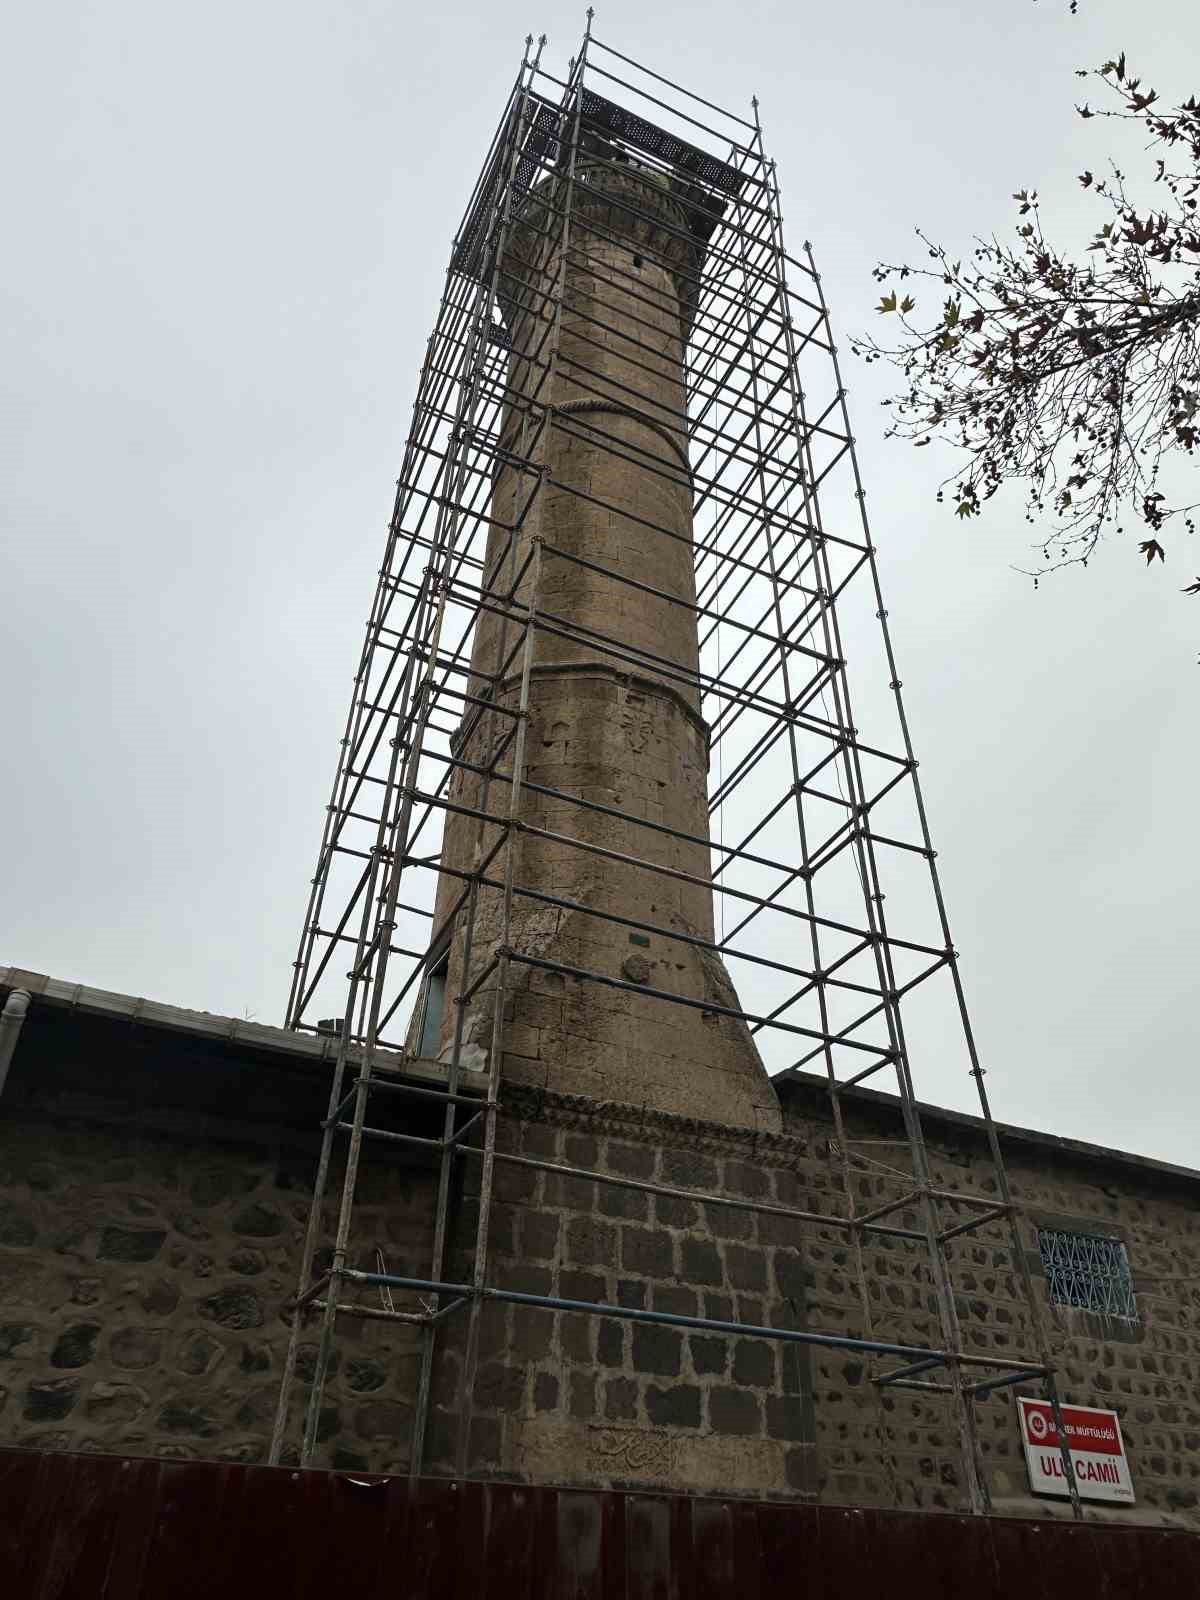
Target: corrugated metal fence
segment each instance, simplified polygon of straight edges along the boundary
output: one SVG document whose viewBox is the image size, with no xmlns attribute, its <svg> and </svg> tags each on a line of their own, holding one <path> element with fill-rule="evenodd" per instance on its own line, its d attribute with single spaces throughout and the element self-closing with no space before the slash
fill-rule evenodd
<svg viewBox="0 0 1200 1600">
<path fill-rule="evenodd" d="M 357 1479 L 349 1474 L 0 1450 L 0 1594 L 13 1600 L 183 1600 L 193 1597 L 268 1600 L 420 1600 L 462 1595 L 481 1600 L 834 1600 L 994 1600 L 1152 1600 L 1200 1596 L 1200 1536 L 1166 1531 L 648 1495 L 449 1482 Z"/>
</svg>

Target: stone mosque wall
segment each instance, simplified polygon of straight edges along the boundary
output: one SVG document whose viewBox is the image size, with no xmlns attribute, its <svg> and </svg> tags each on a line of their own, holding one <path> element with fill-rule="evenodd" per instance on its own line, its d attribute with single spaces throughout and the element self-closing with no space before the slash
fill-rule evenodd
<svg viewBox="0 0 1200 1600">
<path fill-rule="evenodd" d="M 323 1072 L 279 1056 L 34 1005 L 0 1107 L 0 1441 L 30 1447 L 253 1462 L 265 1459 L 328 1079 Z M 484 1310 L 470 1449 L 471 1473 L 507 1479 L 674 1489 L 936 1510 L 962 1507 L 956 1434 L 943 1397 L 878 1391 L 855 1353 L 491 1302 Z M 1137 1493 L 1136 1508 L 1089 1507 L 1089 1515 L 1200 1526 L 1200 1175 L 1015 1130 L 1005 1145 L 1031 1263 L 1045 1299 L 1064 1402 L 1118 1410 Z M 518 1291 L 750 1323 L 936 1343 L 936 1321 L 921 1248 L 877 1240 L 863 1254 L 869 1330 L 852 1249 L 842 1230 L 498 1163 L 491 1225 L 490 1282 Z M 517 1088 L 508 1092 L 498 1148 L 678 1188 L 831 1212 L 842 1209 L 842 1177 L 817 1089 L 801 1081 L 783 1087 L 784 1133 L 771 1135 Z M 405 1471 L 419 1358 L 415 1335 L 394 1325 L 344 1318 L 322 1417 L 319 1464 L 351 1470 Z M 389 1151 L 365 1165 L 356 1230 L 364 1266 L 421 1276 L 429 1269 L 433 1178 Z M 1111 1319 L 1050 1303 L 1035 1232 L 1040 1225 L 1122 1240 L 1132 1269 L 1137 1318 Z M 959 1311 L 967 1350 L 1028 1350 L 1022 1301 L 1004 1235 L 978 1232 L 959 1242 Z M 1011 1395 L 1004 1392 L 981 1407 L 982 1449 L 995 1509 L 1029 1515 L 1064 1509 L 1029 1495 Z M 985 1194 L 990 1177 L 981 1136 L 968 1120 L 931 1112 L 926 1123 L 935 1177 Z M 437 1354 L 426 1471 L 452 1472 L 457 1382 L 465 1320 L 451 1321 Z M 848 1095 L 852 1136 L 881 1161 L 901 1129 L 887 1096 Z M 473 1237 L 477 1164 L 470 1159 L 455 1204 L 455 1240 Z M 866 1164 L 855 1179 L 864 1204 L 886 1193 Z M 470 1265 L 454 1242 L 446 1268 L 457 1279 Z"/>
</svg>

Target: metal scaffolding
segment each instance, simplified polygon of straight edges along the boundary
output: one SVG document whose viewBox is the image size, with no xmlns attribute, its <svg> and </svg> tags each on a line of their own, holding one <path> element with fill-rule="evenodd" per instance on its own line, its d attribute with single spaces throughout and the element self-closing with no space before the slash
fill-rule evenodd
<svg viewBox="0 0 1200 1600">
<path fill-rule="evenodd" d="M 292 981 L 287 1026 L 341 1031 L 270 1459 L 284 1449 L 303 1327 L 320 1325 L 300 1457 L 311 1459 L 339 1318 L 362 1315 L 415 1325 L 423 1344 L 411 1472 L 421 1470 L 435 1340 L 449 1318 L 469 1319 L 459 1415 L 459 1468 L 465 1471 L 480 1306 L 494 1300 L 863 1352 L 877 1359 L 876 1384 L 949 1395 L 957 1416 L 967 1497 L 975 1511 L 988 1506 L 976 1430 L 976 1403 L 1006 1385 L 1040 1385 L 1066 1440 L 1046 1338 L 964 1000 L 896 669 L 829 314 L 809 245 L 795 257 L 784 246 L 780 191 L 759 122 L 719 110 L 593 37 L 590 16 L 582 47 L 561 79 L 531 41 L 458 232 L 423 370 Z M 521 948 L 512 938 L 512 906 L 524 896 L 564 910 L 589 909 L 519 876 L 522 796 L 535 791 L 577 817 L 606 806 L 532 781 L 524 746 L 531 670 L 541 640 L 572 633 L 539 590 L 539 571 L 551 556 L 692 610 L 700 642 L 699 672 L 592 629 L 586 645 L 615 663 L 695 693 L 709 732 L 711 837 L 686 840 L 710 850 L 718 930 L 702 946 L 732 967 L 741 1018 L 773 1074 L 814 1069 L 826 1079 L 845 1209 L 832 1215 L 591 1171 L 497 1149 L 503 1049 L 493 1048 L 484 1075 L 462 1060 L 462 1004 L 486 982 L 497 988 L 496 1029 L 514 972 L 530 966 L 711 1011 L 712 998 L 671 993 Z M 514 226 L 544 230 L 563 261 L 591 221 L 576 198 L 594 179 L 575 159 L 585 148 L 671 185 L 699 249 L 687 284 L 686 439 L 678 442 L 693 497 L 694 603 L 537 537 L 518 543 L 546 482 L 545 443 L 552 430 L 581 430 L 619 455 L 634 450 L 593 405 L 586 419 L 549 403 L 562 319 L 562 279 L 538 290 L 541 341 L 516 370 L 501 263 Z M 856 1260 L 865 1336 L 743 1324 L 529 1294 L 498 1287 L 488 1275 L 492 1175 L 501 1162 L 754 1212 L 842 1231 Z M 419 1278 L 352 1266 L 356 1190 L 368 1149 L 420 1151 L 437 1177 L 430 1270 Z M 973 1075 L 994 1173 L 989 1197 L 935 1184 L 913 1085 L 913 1057 L 931 1048 Z M 955 1306 L 953 1241 L 1003 1226 L 1035 1334 L 1026 1356 L 964 1350 Z M 940 1336 L 926 1347 L 891 1338 L 867 1292 L 861 1250 L 879 1237 L 925 1249 Z M 843 1092 L 882 1073 L 895 1082 L 909 1165 L 887 1167 L 895 1194 L 864 1209 L 854 1179 L 864 1168 L 843 1116 Z M 453 1044 L 437 1062 L 420 1057 L 420 1016 L 452 916 L 468 926 Z M 478 1222 L 470 1281 L 447 1281 L 447 1209 L 457 1175 L 480 1165 Z M 471 920 L 484 892 L 500 898 L 503 932 L 486 962 L 471 966 Z M 476 824 L 478 848 L 464 867 L 442 859 L 441 832 L 451 812 Z M 523 485 L 497 559 L 495 481 L 502 468 Z M 636 854 L 607 850 L 565 824 L 556 841 L 651 873 L 666 870 Z M 481 674 L 471 648 L 483 617 L 502 641 L 494 674 Z M 435 887 L 449 874 L 457 885 L 449 916 L 434 928 Z M 650 921 L 598 911 L 639 936 L 664 932 Z M 602 283 L 591 316 L 598 346 L 607 334 Z M 474 804 L 453 797 L 454 774 L 470 774 Z M 331 1252 L 319 1255 L 335 1192 L 337 1217 Z M 679 477 L 663 457 L 644 456 L 640 469 Z M 413 1118 L 373 1116 L 380 1103 L 412 1107 Z M 518 436 L 505 422 L 515 400 L 528 421 Z M 647 538 L 679 537 L 646 515 Z M 515 706 L 496 692 L 501 682 L 519 685 Z M 1080 1514 L 1066 1446 L 1062 1467 Z M 588 386 L 576 343 L 575 382 Z M 672 831 L 647 817 L 647 837 Z"/>
</svg>

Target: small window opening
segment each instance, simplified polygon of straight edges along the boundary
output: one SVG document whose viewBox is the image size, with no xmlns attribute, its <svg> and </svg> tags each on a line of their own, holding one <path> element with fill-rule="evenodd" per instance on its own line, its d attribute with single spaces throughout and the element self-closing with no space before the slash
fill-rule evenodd
<svg viewBox="0 0 1200 1600">
<path fill-rule="evenodd" d="M 1050 1229 L 1038 1229 L 1039 1251 L 1052 1302 L 1130 1321 L 1137 1321 L 1138 1315 L 1130 1268 L 1124 1244 L 1118 1238 Z"/>
<path fill-rule="evenodd" d="M 418 1037 L 417 1056 L 432 1060 L 437 1057 L 444 1005 L 448 968 L 448 950 L 430 970 L 423 987 L 421 1019 Z"/>
<path fill-rule="evenodd" d="M 635 269 L 640 269 L 644 264 L 642 255 L 634 254 L 632 258 Z"/>
</svg>

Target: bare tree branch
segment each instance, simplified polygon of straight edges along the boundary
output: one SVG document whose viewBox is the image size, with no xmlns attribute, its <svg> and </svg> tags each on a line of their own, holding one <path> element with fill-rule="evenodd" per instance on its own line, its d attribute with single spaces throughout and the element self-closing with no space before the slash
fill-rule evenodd
<svg viewBox="0 0 1200 1600">
<path fill-rule="evenodd" d="M 937 497 L 951 489 L 956 515 L 968 519 L 1007 482 L 1025 484 L 1027 521 L 1051 514 L 1041 570 L 1087 561 L 1103 531 L 1130 512 L 1150 535 L 1138 545 L 1147 562 L 1166 557 L 1158 536 L 1174 518 L 1193 531 L 1196 506 L 1168 497 L 1159 483 L 1166 458 L 1195 454 L 1200 435 L 1200 108 L 1195 97 L 1168 111 L 1159 110 L 1157 93 L 1128 74 L 1124 54 L 1095 71 L 1077 74 L 1098 81 L 1109 105 L 1076 107 L 1085 120 L 1101 116 L 1134 122 L 1146 131 L 1155 160 L 1158 207 L 1142 208 L 1128 194 L 1125 175 L 1113 165 L 1102 179 L 1087 170 L 1078 180 L 1108 212 L 1081 262 L 1073 260 L 1045 237 L 1036 191 L 1019 191 L 1016 242 L 977 237 L 966 264 L 918 230 L 930 265 L 880 264 L 874 277 L 887 288 L 877 311 L 897 317 L 902 331 L 892 345 L 867 336 L 853 346 L 869 362 L 887 360 L 902 374 L 905 387 L 888 401 L 895 419 L 887 432 L 924 446 L 934 437 L 951 440 L 971 457 L 966 471 L 944 480 Z M 921 319 L 913 292 L 936 284 L 940 314 Z"/>
</svg>

